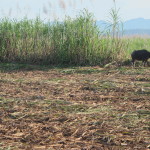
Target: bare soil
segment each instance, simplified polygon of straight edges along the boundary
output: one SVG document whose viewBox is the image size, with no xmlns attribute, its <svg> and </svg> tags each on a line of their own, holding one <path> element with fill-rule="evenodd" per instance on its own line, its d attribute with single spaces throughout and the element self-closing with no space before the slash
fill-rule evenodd
<svg viewBox="0 0 150 150">
<path fill-rule="evenodd" d="M 146 67 L 144 68 L 139 67 L 135 68 L 127 67 L 114 68 L 86 67 L 54 68 L 39 67 L 30 65 L 22 66 L 15 64 L 1 64 L 0 67 L 0 149 L 8 150 L 81 150 L 146 150 L 150 149 L 150 68 Z"/>
</svg>

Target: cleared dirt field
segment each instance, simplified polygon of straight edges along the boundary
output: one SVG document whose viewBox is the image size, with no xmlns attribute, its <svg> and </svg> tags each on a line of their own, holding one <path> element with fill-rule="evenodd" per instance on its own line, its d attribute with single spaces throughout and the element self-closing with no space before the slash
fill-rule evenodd
<svg viewBox="0 0 150 150">
<path fill-rule="evenodd" d="M 112 68 L 88 67 L 55 68 L 53 68 L 28 65 L 6 64 L 0 64 L 0 150 L 62 150 L 133 150 L 146 150 L 150 149 L 150 68 L 147 67 L 143 68 L 139 67 L 135 68 L 128 67 Z"/>
</svg>

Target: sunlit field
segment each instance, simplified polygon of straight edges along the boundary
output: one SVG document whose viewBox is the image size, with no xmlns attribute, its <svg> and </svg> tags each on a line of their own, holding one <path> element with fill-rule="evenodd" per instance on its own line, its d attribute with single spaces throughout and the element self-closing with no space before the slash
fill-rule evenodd
<svg viewBox="0 0 150 150">
<path fill-rule="evenodd" d="M 0 63 L 0 86 L 1 84 L 0 93 L 0 145 L 1 149 L 10 150 L 40 149 L 41 150 L 45 149 L 49 150 L 54 149 L 63 149 L 67 150 L 74 149 L 92 149 L 97 150 L 102 149 L 127 149 L 131 150 L 136 149 L 143 150 L 149 148 L 150 138 L 150 107 L 149 103 L 150 99 L 150 70 L 146 67 L 138 67 L 134 68 L 128 67 L 106 68 L 102 68 L 98 66 L 92 67 L 67 67 L 67 68 L 40 66 L 20 64 L 12 64 Z"/>
</svg>

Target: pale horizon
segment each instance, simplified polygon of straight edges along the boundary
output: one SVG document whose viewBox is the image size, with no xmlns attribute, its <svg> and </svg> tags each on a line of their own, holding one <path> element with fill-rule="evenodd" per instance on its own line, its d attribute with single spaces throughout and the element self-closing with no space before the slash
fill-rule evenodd
<svg viewBox="0 0 150 150">
<path fill-rule="evenodd" d="M 86 9 L 93 14 L 96 20 L 104 20 L 104 21 L 108 20 L 110 14 L 109 13 L 111 9 L 114 5 L 113 4 L 113 0 L 31 0 L 2 0 L 1 2 L 0 9 L 1 13 L 0 14 L 0 18 L 5 18 L 5 17 L 13 19 L 21 19 L 25 17 L 32 19 L 36 18 L 37 16 L 44 20 L 53 20 L 55 19 L 62 20 L 66 17 L 64 16 L 69 16 L 73 18 L 77 15 L 84 9 Z M 116 4 L 118 9 L 119 9 L 119 15 L 122 21 L 125 21 L 133 19 L 138 18 L 150 19 L 150 1 L 144 0 L 116 0 Z"/>
</svg>

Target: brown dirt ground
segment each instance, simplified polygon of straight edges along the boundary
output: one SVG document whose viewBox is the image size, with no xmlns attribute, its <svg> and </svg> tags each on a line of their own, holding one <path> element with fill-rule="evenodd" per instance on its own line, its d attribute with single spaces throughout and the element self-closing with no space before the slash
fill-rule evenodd
<svg viewBox="0 0 150 150">
<path fill-rule="evenodd" d="M 132 68 L 128 67 L 114 68 L 101 68 L 97 66 L 95 67 L 58 68 L 54 69 L 40 70 L 25 70 L 27 69 L 7 71 L 9 70 L 1 70 L 0 75 L 0 149 L 25 150 L 73 150 L 134 150 L 132 149 L 147 150 L 150 148 L 150 68 Z"/>
</svg>

